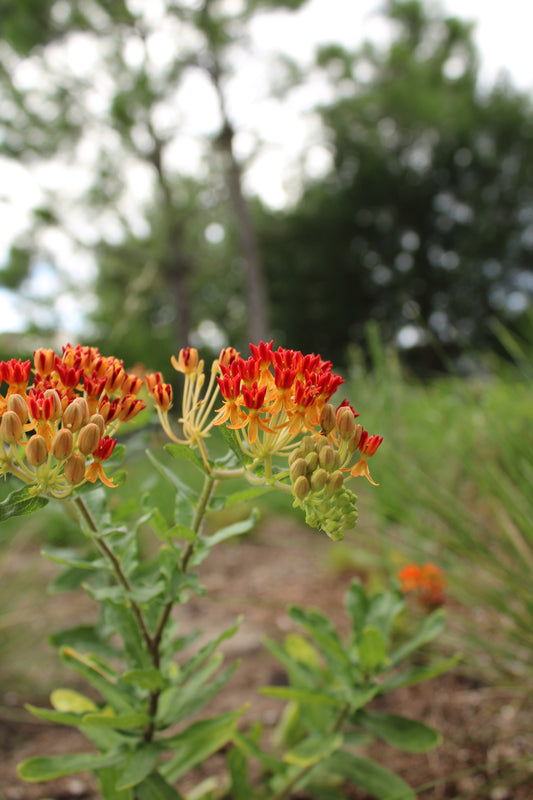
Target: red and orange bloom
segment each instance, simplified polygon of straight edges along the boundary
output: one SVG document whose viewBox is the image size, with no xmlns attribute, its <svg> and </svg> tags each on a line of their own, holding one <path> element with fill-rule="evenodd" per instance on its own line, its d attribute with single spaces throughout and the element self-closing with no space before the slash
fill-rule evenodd
<svg viewBox="0 0 533 800">
<path fill-rule="evenodd" d="M 444 600 L 445 579 L 440 568 L 432 563 L 427 563 L 423 565 L 409 564 L 402 568 L 398 573 L 401 591 L 405 594 L 413 594 L 421 605 L 430 610 L 438 607 L 443 604 Z"/>
<path fill-rule="evenodd" d="M 301 352 L 280 348 L 273 352 L 272 342 L 266 343 L 262 342 L 257 345 L 250 345 L 252 355 L 246 360 L 238 356 L 233 359 L 230 365 L 220 364 L 221 375 L 217 378 L 223 402 L 214 424 L 220 425 L 230 421 L 229 427 L 237 431 L 242 447 L 256 458 L 270 457 L 277 453 L 289 452 L 298 434 L 316 430 L 319 423 L 323 407 L 342 382 L 342 378 L 331 371 L 331 363 L 314 354 L 304 356 Z"/>
<path fill-rule="evenodd" d="M 356 498 L 344 485 L 346 476 L 364 475 L 373 483 L 366 463 L 381 445 L 382 437 L 369 435 L 355 420 L 359 415 L 345 399 L 336 410 L 329 401 L 343 382 L 343 378 L 332 371 L 332 364 L 316 354 L 306 354 L 280 347 L 275 351 L 272 341 L 250 345 L 251 356 L 244 358 L 232 348 L 224 349 L 213 363 L 208 387 L 204 390 L 205 376 L 203 363 L 194 349 L 188 347 L 172 358 L 173 367 L 185 375 L 181 417 L 182 439 L 174 435 L 168 418 L 169 396 L 160 373 L 146 376 L 146 385 L 154 400 L 164 430 L 173 441 L 197 446 L 208 470 L 212 469 L 203 440 L 213 425 L 225 427 L 235 432 L 236 442 L 248 458 L 241 472 L 250 482 L 273 485 L 292 494 L 295 504 L 304 508 L 309 524 L 323 530 L 333 538 L 341 538 L 343 530 L 354 525 L 357 519 Z M 285 456 L 290 460 L 286 469 L 273 464 L 273 456 Z M 213 420 L 209 418 L 219 392 L 222 397 Z M 357 464 L 352 465 L 356 451 L 360 455 Z"/>
<path fill-rule="evenodd" d="M 103 470 L 102 462 L 110 458 L 117 442 L 117 439 L 112 439 L 108 436 L 100 440 L 98 446 L 92 454 L 93 458 L 93 462 L 85 469 L 85 479 L 93 484 L 98 479 L 107 486 L 111 488 L 117 488 L 111 479 L 106 476 Z"/>
<path fill-rule="evenodd" d="M 111 437 L 122 423 L 130 421 L 145 407 L 143 401 L 135 396 L 143 383 L 139 377 L 125 372 L 122 361 L 113 357 L 103 357 L 96 348 L 69 344 L 64 347 L 61 355 L 56 355 L 53 350 L 41 348 L 33 353 L 33 379 L 31 383 L 32 362 L 13 359 L 0 363 L 0 377 L 8 386 L 0 396 L 0 475 L 13 474 L 38 493 L 60 498 L 69 496 L 75 487 L 88 480 L 93 482 L 98 479 L 108 486 L 114 485 L 104 474 L 102 464 L 112 453 L 116 440 Z"/>
</svg>

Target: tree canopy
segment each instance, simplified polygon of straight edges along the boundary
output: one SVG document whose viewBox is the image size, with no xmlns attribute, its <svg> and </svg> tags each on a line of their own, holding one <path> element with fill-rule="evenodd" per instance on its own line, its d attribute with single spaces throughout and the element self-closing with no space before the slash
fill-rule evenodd
<svg viewBox="0 0 533 800">
<path fill-rule="evenodd" d="M 352 53 L 334 42 L 318 50 L 312 70 L 285 59 L 288 92 L 318 78 L 329 86 L 331 100 L 318 107 L 324 145 L 331 154 L 331 170 L 306 181 L 292 206 L 275 212 L 246 196 L 227 86 L 246 48 L 248 24 L 260 10 L 297 10 L 306 0 L 245 0 L 236 4 L 220 0 L 165 0 L 152 8 L 129 0 L 79 0 L 69 3 L 0 0 L 3 24 L 0 51 L 0 81 L 5 99 L 0 107 L 0 156 L 40 169 L 44 187 L 27 231 L 13 242 L 9 259 L 0 272 L 2 286 L 15 289 L 26 284 L 38 265 L 57 265 L 63 291 L 98 299 L 87 311 L 96 345 L 104 341 L 131 362 L 157 355 L 159 367 L 202 326 L 213 346 L 226 335 L 239 345 L 273 332 L 279 343 L 317 352 L 343 363 L 352 344 L 362 345 L 368 320 L 378 322 L 385 340 L 399 342 L 422 369 L 445 366 L 465 352 L 491 346 L 490 316 L 512 325 L 529 306 L 533 289 L 533 111 L 530 100 L 504 80 L 481 92 L 471 25 L 433 10 L 418 0 L 389 0 L 384 13 L 393 28 L 388 46 L 365 42 Z M 181 158 L 187 131 L 184 87 L 194 74 L 210 86 L 214 124 L 193 142 L 190 170 Z M 90 253 L 96 269 L 85 274 L 74 267 L 82 250 Z"/>
<path fill-rule="evenodd" d="M 309 183 L 293 209 L 262 220 L 262 241 L 269 275 L 275 327 L 289 340 L 343 359 L 348 345 L 364 341 L 364 328 L 369 319 L 378 321 L 385 339 L 411 347 L 423 365 L 447 366 L 442 362 L 470 349 L 487 347 L 491 342 L 487 319 L 494 314 L 511 323 L 529 304 L 533 287 L 533 112 L 529 99 L 504 81 L 485 94 L 478 89 L 478 57 L 472 41 L 472 26 L 457 19 L 431 15 L 420 2 L 391 2 L 387 11 L 395 27 L 391 45 L 383 49 L 367 42 L 354 54 L 334 45 L 320 50 L 317 63 L 337 84 L 337 98 L 320 109 L 334 165 L 326 178 Z"/>
</svg>

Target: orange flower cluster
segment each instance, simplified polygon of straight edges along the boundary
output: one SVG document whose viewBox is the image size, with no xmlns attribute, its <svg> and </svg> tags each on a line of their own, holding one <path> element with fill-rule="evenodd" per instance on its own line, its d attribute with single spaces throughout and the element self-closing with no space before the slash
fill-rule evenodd
<svg viewBox="0 0 533 800">
<path fill-rule="evenodd" d="M 168 417 L 172 402 L 172 390 L 159 373 L 146 376 L 146 384 L 154 400 L 164 430 L 173 441 L 198 446 L 207 470 L 211 469 L 204 440 L 214 424 L 234 431 L 239 447 L 250 458 L 242 472 L 251 483 L 272 485 L 293 495 L 295 504 L 303 508 L 309 525 L 325 530 L 333 538 L 341 538 L 343 529 L 354 526 L 357 517 L 355 496 L 344 485 L 345 477 L 364 476 L 373 484 L 368 468 L 368 459 L 377 451 L 383 437 L 371 435 L 355 422 L 358 415 L 346 400 L 336 409 L 328 402 L 344 380 L 332 371 L 332 364 L 318 355 L 280 348 L 273 350 L 272 343 L 261 342 L 257 345 L 250 344 L 251 355 L 245 360 L 232 348 L 224 349 L 212 365 L 209 383 L 205 390 L 204 363 L 193 348 L 184 348 L 172 362 L 174 368 L 185 376 L 181 417 L 182 439 L 173 433 Z M 283 456 L 289 459 L 288 469 L 273 464 L 273 456 Z M 211 415 L 219 391 L 223 400 L 213 419 Z"/>
<path fill-rule="evenodd" d="M 233 353 L 231 358 L 220 362 L 221 377 L 216 378 L 224 401 L 215 424 L 220 425 L 227 422 L 230 429 L 245 433 L 246 448 L 253 455 L 261 457 L 285 451 L 299 433 L 317 430 L 324 406 L 344 380 L 332 372 L 331 362 L 322 360 L 320 355 L 309 354 L 304 356 L 301 352 L 282 348 L 272 351 L 272 343 L 261 342 L 258 346 L 250 345 L 252 355 L 246 360 Z"/>
<path fill-rule="evenodd" d="M 115 486 L 104 473 L 102 463 L 111 456 L 116 443 L 112 436 L 121 424 L 134 418 L 145 405 L 136 395 L 144 383 L 141 378 L 125 372 L 123 362 L 113 357 L 104 357 L 93 347 L 66 345 L 60 357 L 52 349 L 39 349 L 34 352 L 32 381 L 32 363 L 13 359 L 0 362 L 0 382 L 8 385 L 0 397 L 0 475 L 12 474 L 34 487 L 36 493 L 65 498 L 78 486 L 87 481 L 94 483 L 98 479 L 108 486 Z"/>
<path fill-rule="evenodd" d="M 438 607 L 443 604 L 445 583 L 444 577 L 440 568 L 432 563 L 427 563 L 423 565 L 409 564 L 402 568 L 398 573 L 401 590 L 404 594 L 414 594 L 419 602 L 426 608 L 431 610 Z"/>
</svg>

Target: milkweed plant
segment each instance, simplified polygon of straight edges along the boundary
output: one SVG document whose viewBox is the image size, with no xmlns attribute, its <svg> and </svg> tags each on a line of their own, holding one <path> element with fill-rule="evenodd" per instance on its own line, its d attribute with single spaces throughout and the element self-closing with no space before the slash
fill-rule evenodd
<svg viewBox="0 0 533 800">
<path fill-rule="evenodd" d="M 49 708 L 27 707 L 36 717 L 78 729 L 88 739 L 88 752 L 30 758 L 18 766 L 21 779 L 38 783 L 86 770 L 94 774 L 103 800 L 287 800 L 294 796 L 340 800 L 356 785 L 380 800 L 414 800 L 415 792 L 397 775 L 364 754 L 373 738 L 411 752 L 425 752 L 439 743 L 439 733 L 420 721 L 376 710 L 372 701 L 390 692 L 435 677 L 453 663 L 409 662 L 413 652 L 435 638 L 443 626 L 442 583 L 432 566 L 424 572 L 406 569 L 392 591 L 369 595 L 357 580 L 349 587 L 345 605 L 351 632 L 343 639 L 321 611 L 292 607 L 288 613 L 302 633 L 292 633 L 285 642 L 267 641 L 266 646 L 286 670 L 287 685 L 260 688 L 283 703 L 274 737 L 265 737 L 259 722 L 246 729 L 241 718 L 247 705 L 221 714 L 209 713 L 209 703 L 223 690 L 238 664 L 224 665 L 219 646 L 237 631 L 239 620 L 213 640 L 197 646 L 196 635 L 180 635 L 180 609 L 192 595 L 204 593 L 196 568 L 223 542 L 252 530 L 258 516 L 255 510 L 246 518 L 207 533 L 204 524 L 209 513 L 269 491 L 288 493 L 310 527 L 337 541 L 357 524 L 357 506 L 350 479 L 363 477 L 376 486 L 368 467 L 383 438 L 366 432 L 349 400 L 331 401 L 343 381 L 321 357 L 260 343 L 245 358 L 232 348 L 224 349 L 207 371 L 196 349 L 184 348 L 171 363 L 181 375 L 180 417 L 174 414 L 173 388 L 159 372 L 140 376 L 126 372 L 120 359 L 102 356 L 95 347 L 66 345 L 60 355 L 49 349 L 36 350 L 32 361 L 0 361 L 0 474 L 23 483 L 0 504 L 0 520 L 36 512 L 52 500 L 75 508 L 83 536 L 80 550 L 47 554 L 61 568 L 53 588 L 71 592 L 83 588 L 98 605 L 100 615 L 92 627 L 75 627 L 56 636 L 62 661 L 90 685 L 87 695 L 63 687 L 52 692 Z M 115 471 L 125 448 L 116 442 L 123 424 L 132 421 L 150 403 L 169 441 L 163 448 L 183 466 L 179 469 L 162 453 L 147 452 L 147 458 L 175 496 L 174 517 L 169 521 L 141 486 L 134 514 L 109 501 L 125 474 Z M 415 631 L 400 638 L 395 623 L 412 591 L 428 601 Z M 207 778 L 197 769 L 214 753 L 224 753 L 226 772 Z M 220 429 L 226 450 L 212 457 L 209 436 Z M 148 530 L 153 540 L 149 547 L 139 545 Z M 183 795 L 184 776 L 196 786 Z"/>
</svg>

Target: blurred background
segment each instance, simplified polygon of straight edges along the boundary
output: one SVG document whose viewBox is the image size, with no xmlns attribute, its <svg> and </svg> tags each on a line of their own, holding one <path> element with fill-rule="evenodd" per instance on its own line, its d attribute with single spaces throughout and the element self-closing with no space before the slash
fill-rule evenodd
<svg viewBox="0 0 533 800">
<path fill-rule="evenodd" d="M 359 410 L 364 427 L 385 437 L 371 470 L 379 489 L 359 482 L 362 533 L 331 549 L 334 570 L 370 570 L 371 579 L 387 583 L 406 559 L 432 560 L 444 567 L 457 614 L 452 628 L 477 673 L 513 681 L 532 680 L 533 612 L 530 590 L 533 562 L 532 335 L 533 255 L 533 69 L 528 38 L 532 13 L 521 0 L 507 0 L 504 15 L 494 4 L 448 0 L 443 4 L 406 0 L 0 0 L 0 358 L 30 357 L 34 348 L 82 342 L 123 359 L 128 369 L 140 364 L 170 376 L 169 357 L 187 344 L 199 347 L 207 358 L 229 343 L 247 353 L 247 342 L 274 337 L 274 345 L 321 353 L 347 379 L 342 391 Z M 55 515 L 43 528 L 12 526 L 5 541 L 36 555 L 44 537 L 54 545 L 69 544 L 73 533 Z M 128 501 L 146 481 L 143 439 L 136 449 L 130 441 L 132 479 L 117 492 L 117 503 Z M 7 568 L 6 599 L 20 597 L 32 571 Z M 290 506 L 268 503 L 267 513 L 291 514 Z M 1 627 L 12 629 L 9 609 Z"/>
<path fill-rule="evenodd" d="M 488 3 L 343 0 L 2 0 L 0 27 L 0 212 L 0 357 L 22 355 L 37 347 L 89 340 L 126 361 L 168 371 L 169 355 L 189 343 L 216 354 L 228 342 L 242 349 L 251 340 L 274 337 L 275 344 L 320 353 L 346 370 L 357 353 L 368 358 L 367 323 L 374 320 L 384 343 L 400 348 L 403 362 L 420 377 L 452 371 L 470 375 L 487 352 L 502 352 L 501 327 L 530 340 L 533 242 L 533 68 L 528 57 L 531 10 L 518 0 L 506 4 L 504 16 Z"/>
</svg>

